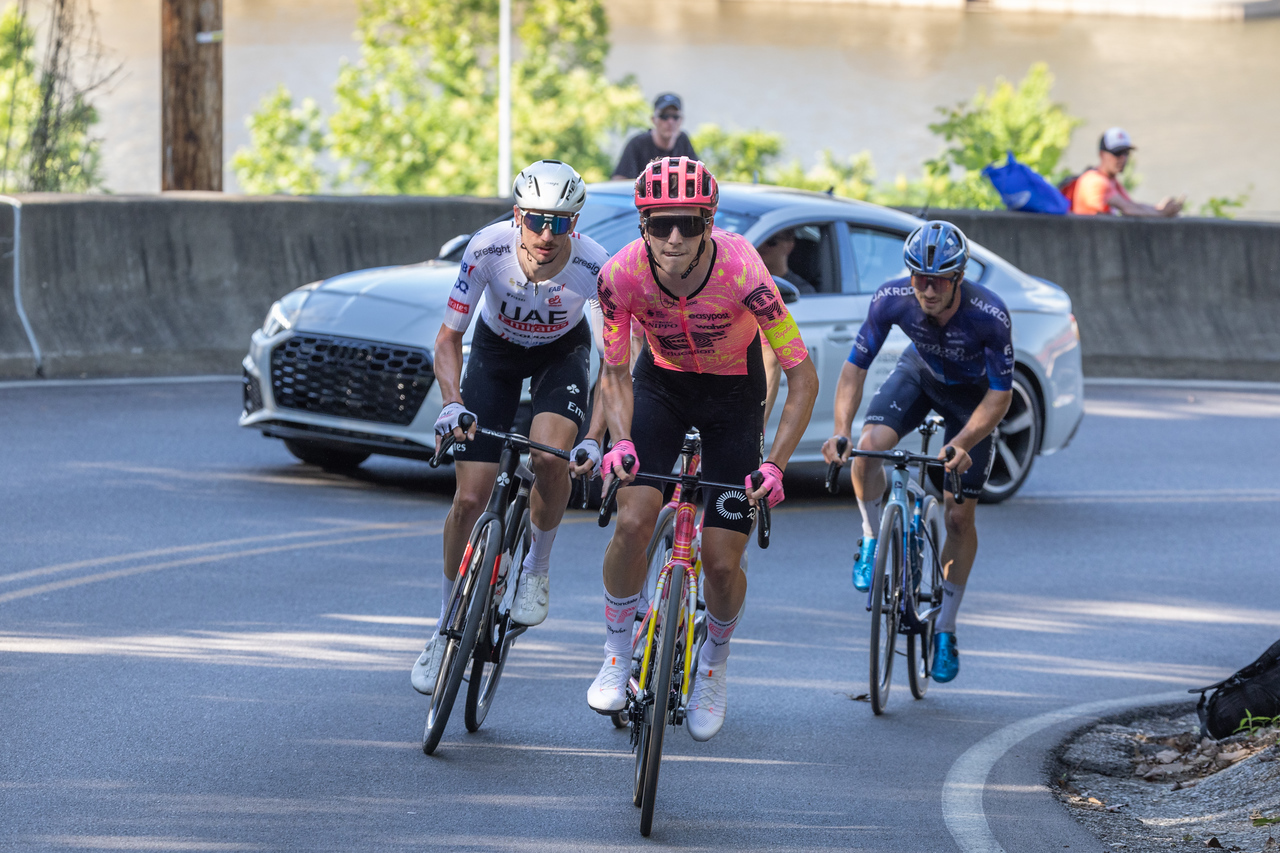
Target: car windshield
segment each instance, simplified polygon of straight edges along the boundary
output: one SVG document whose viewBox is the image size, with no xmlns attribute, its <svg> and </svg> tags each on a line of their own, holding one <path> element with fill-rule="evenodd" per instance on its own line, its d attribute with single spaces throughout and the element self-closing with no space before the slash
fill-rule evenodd
<svg viewBox="0 0 1280 853">
<path fill-rule="evenodd" d="M 631 197 L 623 195 L 600 195 L 589 198 L 579 217 L 578 230 L 593 239 L 612 255 L 639 236 L 639 219 Z M 744 233 L 759 217 L 721 209 L 716 213 L 716 226 L 735 233 Z"/>
<path fill-rule="evenodd" d="M 589 196 L 579 215 L 577 230 L 595 240 L 611 255 L 615 254 L 639 235 L 638 215 L 630 194 L 599 193 Z M 758 220 L 757 216 L 730 211 L 722 208 L 716 213 L 716 226 L 735 233 L 744 233 Z M 463 239 L 455 245 L 448 246 L 450 251 L 440 254 L 439 261 L 461 261 L 467 240 Z M 496 221 L 511 220 L 512 214 L 508 213 Z"/>
</svg>

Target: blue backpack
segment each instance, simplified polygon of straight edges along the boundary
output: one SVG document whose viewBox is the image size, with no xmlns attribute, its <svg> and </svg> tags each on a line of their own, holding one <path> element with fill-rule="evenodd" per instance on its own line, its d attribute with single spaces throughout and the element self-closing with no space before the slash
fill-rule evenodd
<svg viewBox="0 0 1280 853">
<path fill-rule="evenodd" d="M 1018 162 L 1010 150 L 1006 165 L 984 167 L 982 174 L 989 179 L 999 194 L 1007 208 L 1011 210 L 1061 215 L 1069 212 L 1071 204 L 1063 193 L 1043 177 L 1026 165 Z"/>
</svg>

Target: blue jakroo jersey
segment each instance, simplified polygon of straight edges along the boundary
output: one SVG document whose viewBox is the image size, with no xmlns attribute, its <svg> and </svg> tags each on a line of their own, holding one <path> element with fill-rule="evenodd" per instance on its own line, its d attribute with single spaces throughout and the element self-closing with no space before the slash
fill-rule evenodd
<svg viewBox="0 0 1280 853">
<path fill-rule="evenodd" d="M 1014 363 L 1010 317 L 1004 302 L 991 291 L 966 280 L 962 282 L 959 309 L 945 326 L 939 326 L 922 311 L 908 277 L 883 284 L 873 295 L 869 311 L 847 360 L 860 368 L 869 369 L 894 324 L 898 325 L 913 342 L 912 347 L 937 377 L 947 384 L 987 384 L 993 390 L 1010 390 Z"/>
</svg>

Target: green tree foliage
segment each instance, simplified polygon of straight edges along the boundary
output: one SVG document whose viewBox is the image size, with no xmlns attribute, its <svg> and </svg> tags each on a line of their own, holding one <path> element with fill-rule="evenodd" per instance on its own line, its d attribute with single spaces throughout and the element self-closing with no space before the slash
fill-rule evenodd
<svg viewBox="0 0 1280 853">
<path fill-rule="evenodd" d="M 43 66 L 35 61 L 35 30 L 21 6 L 9 6 L 0 16 L 0 140 L 5 148 L 0 156 L 0 190 L 6 192 L 25 191 L 78 192 L 101 187 L 100 140 L 91 135 L 99 117 L 86 95 L 109 78 L 110 74 L 83 89 L 71 80 L 78 7 L 70 2 L 55 5 L 50 23 L 53 33 Z"/>
<path fill-rule="evenodd" d="M 497 0 L 362 0 L 357 34 L 361 45 L 360 60 L 342 66 L 335 88 L 335 108 L 325 133 L 318 110 L 305 104 L 299 111 L 285 89 L 268 96 L 248 122 L 255 134 L 250 148 L 239 151 L 232 165 L 247 191 L 312 192 L 324 179 L 314 158 L 302 164 L 290 152 L 317 152 L 316 139 L 337 166 L 333 184 L 375 194 L 493 195 L 497 177 Z M 589 180 L 607 179 L 612 165 L 607 142 L 644 123 L 649 107 L 635 82 L 609 83 L 603 72 L 608 49 L 607 20 L 600 0 L 514 0 L 512 13 L 516 23 L 512 69 L 513 167 L 550 156 L 570 163 Z"/>
<path fill-rule="evenodd" d="M 1068 114 L 1064 106 L 1050 100 L 1053 78 L 1046 63 L 1035 63 L 1017 86 L 1000 77 L 990 92 L 981 87 L 970 102 L 939 108 L 943 121 L 929 125 L 929 129 L 944 140 L 947 146 L 939 157 L 925 163 L 923 182 L 926 195 L 937 195 L 931 202 L 935 207 L 1002 208 L 998 194 L 980 172 L 987 166 L 1003 159 L 1010 150 L 1018 160 L 1052 181 L 1060 179 L 1059 162 L 1081 120 Z"/>
<path fill-rule="evenodd" d="M 691 141 L 700 158 L 711 170 L 718 180 L 749 182 L 766 180 L 765 173 L 780 154 L 784 144 L 783 135 L 759 130 L 737 131 L 724 131 L 716 124 L 702 124 L 691 137 Z"/>
<path fill-rule="evenodd" d="M 231 162 L 244 191 L 254 194 L 315 194 L 323 189 L 323 176 L 316 161 L 323 149 L 322 118 L 318 106 L 310 99 L 305 99 L 300 107 L 294 107 L 292 96 L 282 85 L 265 99 L 260 110 L 248 118 L 252 148 L 239 150 Z"/>
<path fill-rule="evenodd" d="M 1247 204 L 1251 194 L 1250 190 L 1235 196 L 1213 196 L 1206 200 L 1199 208 L 1198 212 L 1200 216 L 1227 219 L 1234 219 L 1236 211 Z"/>
</svg>

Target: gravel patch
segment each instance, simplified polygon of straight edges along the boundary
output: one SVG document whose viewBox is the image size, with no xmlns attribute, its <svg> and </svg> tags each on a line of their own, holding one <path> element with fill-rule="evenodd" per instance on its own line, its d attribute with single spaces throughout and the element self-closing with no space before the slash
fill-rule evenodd
<svg viewBox="0 0 1280 853">
<path fill-rule="evenodd" d="M 1192 704 L 1154 709 L 1141 709 L 1108 718 L 1078 732 L 1057 750 L 1050 763 L 1052 790 L 1073 816 L 1101 840 L 1105 849 L 1139 853 L 1174 850 L 1224 849 L 1249 853 L 1280 853 L 1280 727 L 1264 728 L 1218 741 L 1199 737 L 1199 723 Z"/>
</svg>

